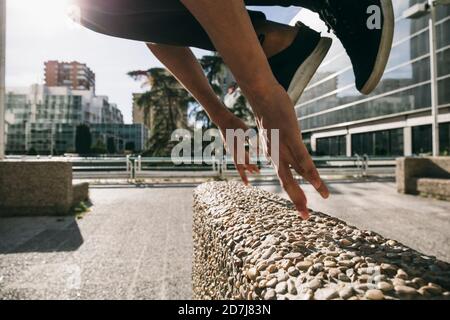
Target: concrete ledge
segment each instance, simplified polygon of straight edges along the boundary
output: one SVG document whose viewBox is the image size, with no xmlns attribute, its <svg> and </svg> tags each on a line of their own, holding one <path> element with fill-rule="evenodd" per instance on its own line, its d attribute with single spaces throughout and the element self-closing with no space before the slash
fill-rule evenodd
<svg viewBox="0 0 450 320">
<path fill-rule="evenodd" d="M 275 195 L 256 188 L 245 187 L 238 183 L 214 182 L 201 185 L 194 192 L 193 237 L 194 241 L 193 290 L 195 299 L 250 299 L 254 300 L 277 299 L 448 299 L 450 295 L 450 265 L 419 253 L 393 240 L 388 240 L 373 232 L 360 230 L 337 219 L 315 211 L 309 221 L 301 221 L 290 202 Z"/>
<path fill-rule="evenodd" d="M 72 164 L 67 162 L 47 161 L 0 161 L 0 216 L 41 216 L 64 215 L 70 214 L 74 198 L 72 183 Z M 86 186 L 78 188 L 75 196 L 83 198 L 86 191 Z"/>
<path fill-rule="evenodd" d="M 72 204 L 73 206 L 77 205 L 81 202 L 90 200 L 89 199 L 89 183 L 81 183 L 73 185 L 73 197 Z"/>
<path fill-rule="evenodd" d="M 425 196 L 429 196 L 436 197 L 440 199 L 450 201 L 450 179 L 426 178 L 418 178 L 416 184 L 418 193 Z"/>
<path fill-rule="evenodd" d="M 397 189 L 399 193 L 414 194 L 419 194 L 418 185 L 418 178 L 450 179 L 450 157 L 405 157 L 403 158 L 398 158 L 396 166 L 396 175 Z M 450 193 L 450 190 L 447 189 L 441 192 L 445 194 Z M 446 184 L 441 186 L 446 188 Z M 428 182 L 423 181 L 425 185 Z"/>
</svg>

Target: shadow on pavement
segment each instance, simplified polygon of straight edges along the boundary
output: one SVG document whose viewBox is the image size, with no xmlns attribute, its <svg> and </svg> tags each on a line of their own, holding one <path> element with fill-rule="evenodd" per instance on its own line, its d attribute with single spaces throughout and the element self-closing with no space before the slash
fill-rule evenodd
<svg viewBox="0 0 450 320">
<path fill-rule="evenodd" d="M 83 243 L 83 239 L 75 217 L 23 217 L 19 218 L 0 218 L 0 254 L 30 253 L 33 252 L 55 252 L 76 251 Z"/>
</svg>

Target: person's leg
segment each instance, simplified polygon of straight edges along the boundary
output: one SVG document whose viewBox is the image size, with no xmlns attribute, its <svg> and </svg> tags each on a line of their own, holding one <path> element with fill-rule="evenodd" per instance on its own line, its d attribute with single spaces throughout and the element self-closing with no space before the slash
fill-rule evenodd
<svg viewBox="0 0 450 320">
<path fill-rule="evenodd" d="M 245 0 L 245 4 L 248 6 L 279 6 L 288 7 L 293 6 L 305 8 L 310 9 L 316 8 L 318 4 L 319 4 L 325 0 Z"/>
<path fill-rule="evenodd" d="M 142 7 L 143 12 L 135 12 L 136 8 L 117 7 L 112 8 L 96 0 L 85 4 L 80 3 L 81 12 L 80 21 L 86 27 L 100 33 L 128 39 L 175 46 L 188 47 L 195 47 L 212 51 L 216 50 L 204 29 L 190 12 L 178 1 L 167 0 L 162 8 L 163 1 L 157 1 L 151 12 L 148 4 Z M 258 33 L 264 41 L 264 46 L 268 51 L 269 57 L 288 47 L 295 37 L 298 28 L 269 21 L 262 12 L 248 10 L 253 24 Z M 174 7 L 169 12 L 170 4 Z M 182 11 L 175 3 L 183 8 Z M 125 13 L 120 14 L 121 10 Z"/>
<path fill-rule="evenodd" d="M 125 8 L 118 7 L 114 2 L 109 3 L 104 0 L 93 0 L 84 5 L 80 3 L 82 24 L 91 29 L 105 34 L 130 39 L 173 46 L 194 47 L 215 51 L 215 48 L 206 32 L 194 16 L 178 1 L 168 0 L 162 3 L 162 0 L 132 1 L 127 5 L 121 0 L 115 0 Z M 259 38 L 267 58 L 275 57 L 268 61 L 276 79 L 288 93 L 293 102 L 297 101 L 325 57 L 331 45 L 331 39 L 320 37 L 320 34 L 303 25 L 295 27 L 269 21 L 262 12 L 248 10 L 254 28 Z M 254 3 L 267 5 L 280 2 L 273 0 L 254 0 Z M 141 11 L 137 12 L 137 2 Z M 122 15 L 121 11 L 127 13 Z"/>
<path fill-rule="evenodd" d="M 270 130 L 275 129 L 279 130 L 280 138 L 279 161 L 275 164 L 281 183 L 303 218 L 307 218 L 309 214 L 306 204 L 306 198 L 303 192 L 293 177 L 290 168 L 290 164 L 315 187 L 325 199 L 329 194 L 325 185 L 322 181 L 301 138 L 299 127 L 293 105 L 286 92 L 275 79 L 242 0 L 219 0 L 215 1 L 205 0 L 180 0 L 198 20 L 209 36 L 214 45 L 232 71 L 238 83 L 253 108 L 259 128 Z M 267 141 L 267 150 L 270 150 L 270 141 Z"/>
</svg>

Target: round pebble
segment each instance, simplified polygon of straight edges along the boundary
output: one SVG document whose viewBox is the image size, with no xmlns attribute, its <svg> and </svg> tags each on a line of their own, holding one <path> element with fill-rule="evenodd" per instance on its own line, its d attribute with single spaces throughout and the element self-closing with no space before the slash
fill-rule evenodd
<svg viewBox="0 0 450 320">
<path fill-rule="evenodd" d="M 383 291 L 384 292 L 388 292 L 394 289 L 394 286 L 391 284 L 387 282 L 381 281 L 383 282 L 378 282 L 377 284 L 377 288 Z"/>
<path fill-rule="evenodd" d="M 395 286 L 395 290 L 398 294 L 403 295 L 413 295 L 417 294 L 417 292 L 414 288 L 402 285 L 398 286 Z"/>
<path fill-rule="evenodd" d="M 367 299 L 372 300 L 382 300 L 384 299 L 384 295 L 382 291 L 377 289 L 373 289 L 366 291 L 365 296 Z"/>
<path fill-rule="evenodd" d="M 277 295 L 276 291 L 272 289 L 268 289 L 265 295 L 264 294 L 264 299 L 267 300 L 275 300 L 277 296 Z"/>
<path fill-rule="evenodd" d="M 311 261 L 305 260 L 306 261 L 302 261 L 296 264 L 296 266 L 299 270 L 304 271 L 308 270 L 313 264 Z"/>
<path fill-rule="evenodd" d="M 247 272 L 247 276 L 250 280 L 255 281 L 258 273 L 256 268 L 250 268 Z"/>
<path fill-rule="evenodd" d="M 307 287 L 311 289 L 311 290 L 315 290 L 321 287 L 322 282 L 321 281 L 317 279 L 315 279 L 311 280 L 311 281 L 307 283 Z"/>
<path fill-rule="evenodd" d="M 281 282 L 277 284 L 275 288 L 276 293 L 281 294 L 287 293 L 288 289 L 287 287 L 287 283 L 285 282 Z"/>
<path fill-rule="evenodd" d="M 343 299 L 348 299 L 353 296 L 354 292 L 353 288 L 351 286 L 347 286 L 343 288 L 339 291 L 339 296 Z"/>
</svg>

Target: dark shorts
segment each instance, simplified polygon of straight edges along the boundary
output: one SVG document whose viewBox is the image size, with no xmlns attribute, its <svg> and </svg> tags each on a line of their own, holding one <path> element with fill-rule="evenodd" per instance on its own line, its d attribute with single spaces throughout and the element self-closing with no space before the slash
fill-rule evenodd
<svg viewBox="0 0 450 320">
<path fill-rule="evenodd" d="M 80 9 L 80 23 L 86 27 L 97 32 L 111 36 L 140 41 L 170 45 L 196 47 L 209 50 L 215 49 L 206 32 L 195 18 L 179 0 L 74 0 Z M 245 5 L 274 6 L 290 6 L 289 0 L 247 0 Z M 266 20 L 264 13 L 257 11 L 247 10 L 254 25 Z"/>
</svg>

